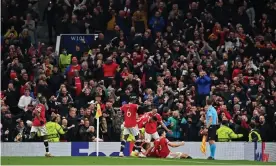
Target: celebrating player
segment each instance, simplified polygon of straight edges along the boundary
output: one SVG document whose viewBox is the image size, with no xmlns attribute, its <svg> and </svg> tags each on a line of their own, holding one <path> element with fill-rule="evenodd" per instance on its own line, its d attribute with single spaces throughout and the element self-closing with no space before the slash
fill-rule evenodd
<svg viewBox="0 0 276 166">
<path fill-rule="evenodd" d="M 159 150 L 158 152 L 159 144 L 159 140 L 158 140 L 154 141 L 153 147 L 152 145 L 151 147 L 151 143 L 144 142 L 142 145 L 142 150 L 141 150 L 144 156 L 148 157 L 152 157 L 159 158 Z"/>
<path fill-rule="evenodd" d="M 121 142 L 121 147 L 120 151 L 119 156 L 122 157 L 124 156 L 123 151 L 125 147 L 126 141 L 129 135 L 131 134 L 135 137 L 135 141 L 136 141 L 134 146 L 133 149 L 136 153 L 139 153 L 141 150 L 141 146 L 140 148 L 141 142 L 141 141 L 139 138 L 139 130 L 137 126 L 137 122 L 136 120 L 138 109 L 139 106 L 136 103 L 136 98 L 132 97 L 131 98 L 131 102 L 128 103 L 130 104 L 126 104 L 121 107 L 121 110 L 124 114 L 124 123 L 123 138 Z"/>
<path fill-rule="evenodd" d="M 184 144 L 184 142 L 179 143 L 175 143 L 169 142 L 169 141 L 166 137 L 166 132 L 162 129 L 158 131 L 160 138 L 159 140 L 155 140 L 155 147 L 158 151 L 159 157 L 162 158 L 170 158 L 187 159 L 191 159 L 191 157 L 187 154 L 185 154 L 181 152 L 171 152 L 169 148 L 169 146 L 172 147 L 176 147 L 183 146 Z"/>
<path fill-rule="evenodd" d="M 145 116 L 148 120 L 145 123 L 145 142 L 151 142 L 152 138 L 153 139 L 155 140 L 159 138 L 157 131 L 158 124 L 162 124 L 161 125 L 167 132 L 171 133 L 171 129 L 170 131 L 162 121 L 162 117 L 157 113 L 157 109 L 155 108 L 153 108 L 151 112 L 145 114 Z"/>
<path fill-rule="evenodd" d="M 44 103 L 45 105 L 46 101 L 45 97 L 39 97 L 38 100 L 39 103 L 36 106 L 33 112 L 34 117 L 35 116 L 32 124 L 31 133 L 31 138 L 33 138 L 37 132 L 40 132 L 40 135 L 43 137 L 44 143 L 45 148 L 46 152 L 45 156 L 47 157 L 51 157 L 51 154 L 49 152 L 49 146 L 47 138 L 47 132 L 45 124 L 46 124 L 45 111 L 46 109 Z"/>
</svg>

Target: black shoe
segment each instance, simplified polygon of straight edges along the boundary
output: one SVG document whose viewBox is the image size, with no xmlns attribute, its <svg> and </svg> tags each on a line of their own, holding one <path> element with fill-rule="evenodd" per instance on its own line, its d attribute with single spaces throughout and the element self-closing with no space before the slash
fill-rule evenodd
<svg viewBox="0 0 276 166">
<path fill-rule="evenodd" d="M 206 159 L 210 160 L 214 160 L 214 158 L 212 158 L 211 156 Z"/>
<path fill-rule="evenodd" d="M 193 157 L 189 156 L 185 159 L 193 159 L 191 158 Z"/>
</svg>

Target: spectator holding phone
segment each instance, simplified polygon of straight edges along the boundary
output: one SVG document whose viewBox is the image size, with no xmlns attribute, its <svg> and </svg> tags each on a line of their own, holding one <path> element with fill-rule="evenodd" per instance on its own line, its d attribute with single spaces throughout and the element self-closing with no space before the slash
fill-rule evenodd
<svg viewBox="0 0 276 166">
<path fill-rule="evenodd" d="M 199 76 L 196 80 L 197 88 L 198 95 L 197 98 L 197 105 L 199 106 L 203 106 L 205 101 L 206 101 L 206 98 L 210 92 L 211 79 L 210 78 L 206 73 L 205 71 L 200 71 Z"/>
</svg>

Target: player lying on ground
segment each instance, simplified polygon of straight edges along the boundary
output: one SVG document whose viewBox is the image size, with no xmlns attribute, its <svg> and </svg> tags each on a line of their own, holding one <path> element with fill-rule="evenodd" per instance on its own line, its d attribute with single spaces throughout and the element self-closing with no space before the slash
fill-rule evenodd
<svg viewBox="0 0 276 166">
<path fill-rule="evenodd" d="M 193 159 L 189 155 L 181 152 L 171 152 L 169 148 L 170 147 L 176 147 L 183 146 L 184 144 L 184 142 L 179 143 L 175 143 L 169 142 L 169 141 L 166 137 L 166 133 L 162 128 L 158 133 L 160 137 L 160 139 L 155 140 L 153 146 L 151 146 L 151 143 L 147 143 L 145 142 L 142 146 L 142 153 L 145 154 L 143 155 L 148 157 L 165 158 L 169 158 L 186 159 Z"/>
</svg>

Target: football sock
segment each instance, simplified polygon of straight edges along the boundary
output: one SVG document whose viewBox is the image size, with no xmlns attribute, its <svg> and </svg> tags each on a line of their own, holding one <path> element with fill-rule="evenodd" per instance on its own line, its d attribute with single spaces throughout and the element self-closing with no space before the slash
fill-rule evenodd
<svg viewBox="0 0 276 166">
<path fill-rule="evenodd" d="M 44 144 L 46 152 L 47 153 L 49 153 L 49 147 L 48 140 L 44 140 Z"/>
<path fill-rule="evenodd" d="M 123 152 L 125 147 L 126 142 L 127 141 L 123 140 L 122 139 L 121 144 L 120 152 Z"/>
<path fill-rule="evenodd" d="M 214 158 L 215 157 L 216 145 L 217 144 L 212 144 L 210 145 L 211 157 Z"/>
<path fill-rule="evenodd" d="M 137 152 L 141 152 L 141 141 L 139 140 L 138 139 L 135 143 L 134 148 L 133 146 L 133 151 Z"/>
</svg>

